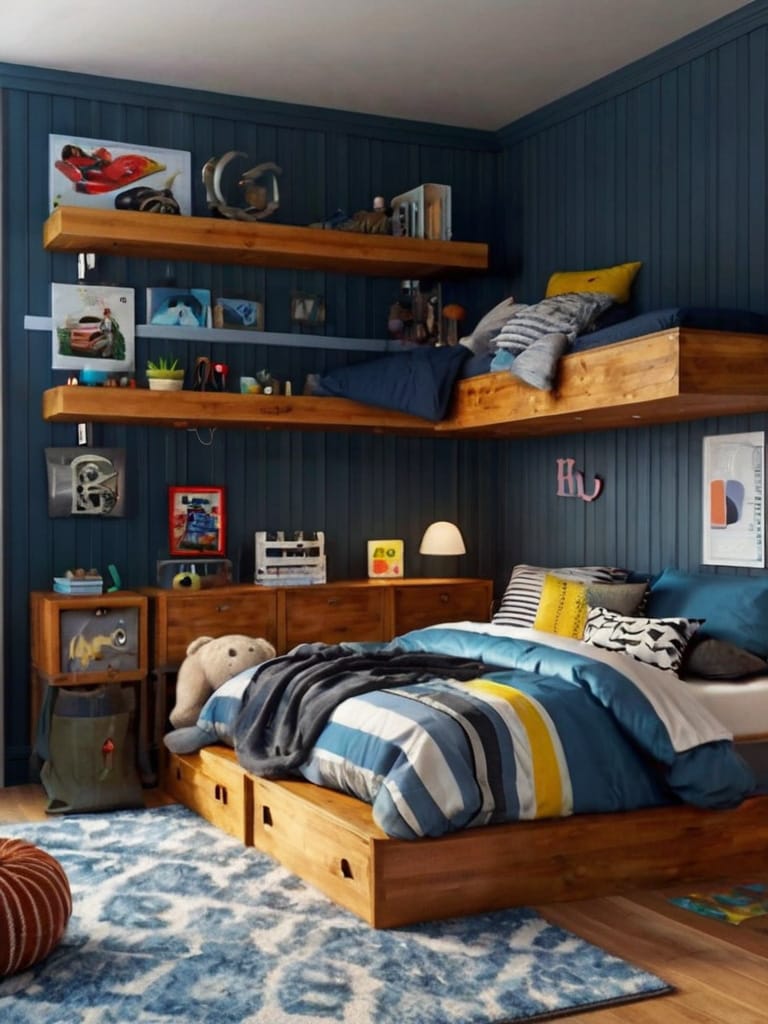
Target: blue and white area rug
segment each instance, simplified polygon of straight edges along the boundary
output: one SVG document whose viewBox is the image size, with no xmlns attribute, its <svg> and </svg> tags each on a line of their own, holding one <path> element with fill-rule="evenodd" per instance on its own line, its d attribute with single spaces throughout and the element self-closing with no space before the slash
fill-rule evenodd
<svg viewBox="0 0 768 1024">
<path fill-rule="evenodd" d="M 73 891 L 74 912 L 62 942 L 43 965 L 0 981 L 0 1020 L 5 1024 L 358 1024 L 491 1024 L 545 1019 L 599 1006 L 670 992 L 665 982 L 548 923 L 530 909 L 517 909 L 386 931 L 372 929 L 260 853 L 247 848 L 182 807 L 174 805 L 155 809 L 62 817 L 40 823 L 0 827 L 0 835 L 22 838 L 46 849 L 64 865 Z"/>
</svg>

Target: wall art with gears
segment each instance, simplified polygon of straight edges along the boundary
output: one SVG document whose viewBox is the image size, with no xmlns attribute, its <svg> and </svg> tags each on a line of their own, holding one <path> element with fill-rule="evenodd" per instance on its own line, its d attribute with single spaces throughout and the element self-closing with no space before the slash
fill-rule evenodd
<svg viewBox="0 0 768 1024">
<path fill-rule="evenodd" d="M 52 447 L 45 449 L 48 486 L 48 512 L 50 517 L 91 516 L 117 518 L 126 516 L 125 449 L 112 448 Z"/>
</svg>

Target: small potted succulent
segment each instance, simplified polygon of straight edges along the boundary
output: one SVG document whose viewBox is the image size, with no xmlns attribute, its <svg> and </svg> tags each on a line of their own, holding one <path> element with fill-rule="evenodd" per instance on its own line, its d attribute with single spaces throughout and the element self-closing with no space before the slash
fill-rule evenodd
<svg viewBox="0 0 768 1024">
<path fill-rule="evenodd" d="M 155 390 L 163 390 L 170 391 L 183 389 L 185 368 L 179 366 L 178 360 L 162 358 L 156 361 L 148 361 L 146 372 L 149 388 Z"/>
</svg>

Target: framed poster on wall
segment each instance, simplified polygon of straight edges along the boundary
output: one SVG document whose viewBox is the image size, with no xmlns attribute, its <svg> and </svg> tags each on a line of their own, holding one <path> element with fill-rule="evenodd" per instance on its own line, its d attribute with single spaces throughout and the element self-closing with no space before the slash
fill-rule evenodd
<svg viewBox="0 0 768 1024">
<path fill-rule="evenodd" d="M 191 211 L 191 153 L 117 141 L 52 134 L 49 138 L 49 204 L 51 210 L 60 205 L 73 205 L 99 208 L 189 215 Z"/>
<path fill-rule="evenodd" d="M 703 526 L 702 532 L 703 542 L 702 564 L 761 568 L 765 563 L 763 507 L 764 503 L 764 469 L 765 449 L 764 432 L 709 436 L 703 439 L 702 490 Z"/>
<path fill-rule="evenodd" d="M 52 368 L 74 371 L 89 368 L 113 372 L 133 372 L 135 365 L 135 302 L 133 289 L 98 285 L 53 283 L 51 287 L 52 335 Z"/>
<path fill-rule="evenodd" d="M 169 491 L 169 547 L 171 556 L 224 556 L 226 525 L 224 491 L 222 487 L 206 487 L 170 486 Z"/>
</svg>

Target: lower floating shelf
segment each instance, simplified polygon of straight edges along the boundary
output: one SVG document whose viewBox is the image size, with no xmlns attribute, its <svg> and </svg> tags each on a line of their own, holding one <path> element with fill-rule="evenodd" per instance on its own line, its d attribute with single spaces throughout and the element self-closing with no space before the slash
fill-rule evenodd
<svg viewBox="0 0 768 1024">
<path fill-rule="evenodd" d="M 266 396 L 184 391 L 170 394 L 143 390 L 60 386 L 43 394 L 43 419 L 54 422 L 105 422 L 152 426 L 337 431 L 362 431 L 442 438 L 506 438 L 578 433 L 768 411 L 768 336 L 675 328 L 631 340 L 567 355 L 561 360 L 556 391 L 534 389 L 508 373 L 491 373 L 457 381 L 447 418 L 436 422 L 347 399 L 315 396 Z"/>
<path fill-rule="evenodd" d="M 95 422 L 178 428 L 213 427 L 249 429 L 334 430 L 429 435 L 434 432 L 434 423 L 424 419 L 341 398 L 309 396 L 273 396 L 191 391 L 159 392 L 142 389 L 59 386 L 43 392 L 43 420 L 54 422 Z"/>
</svg>

